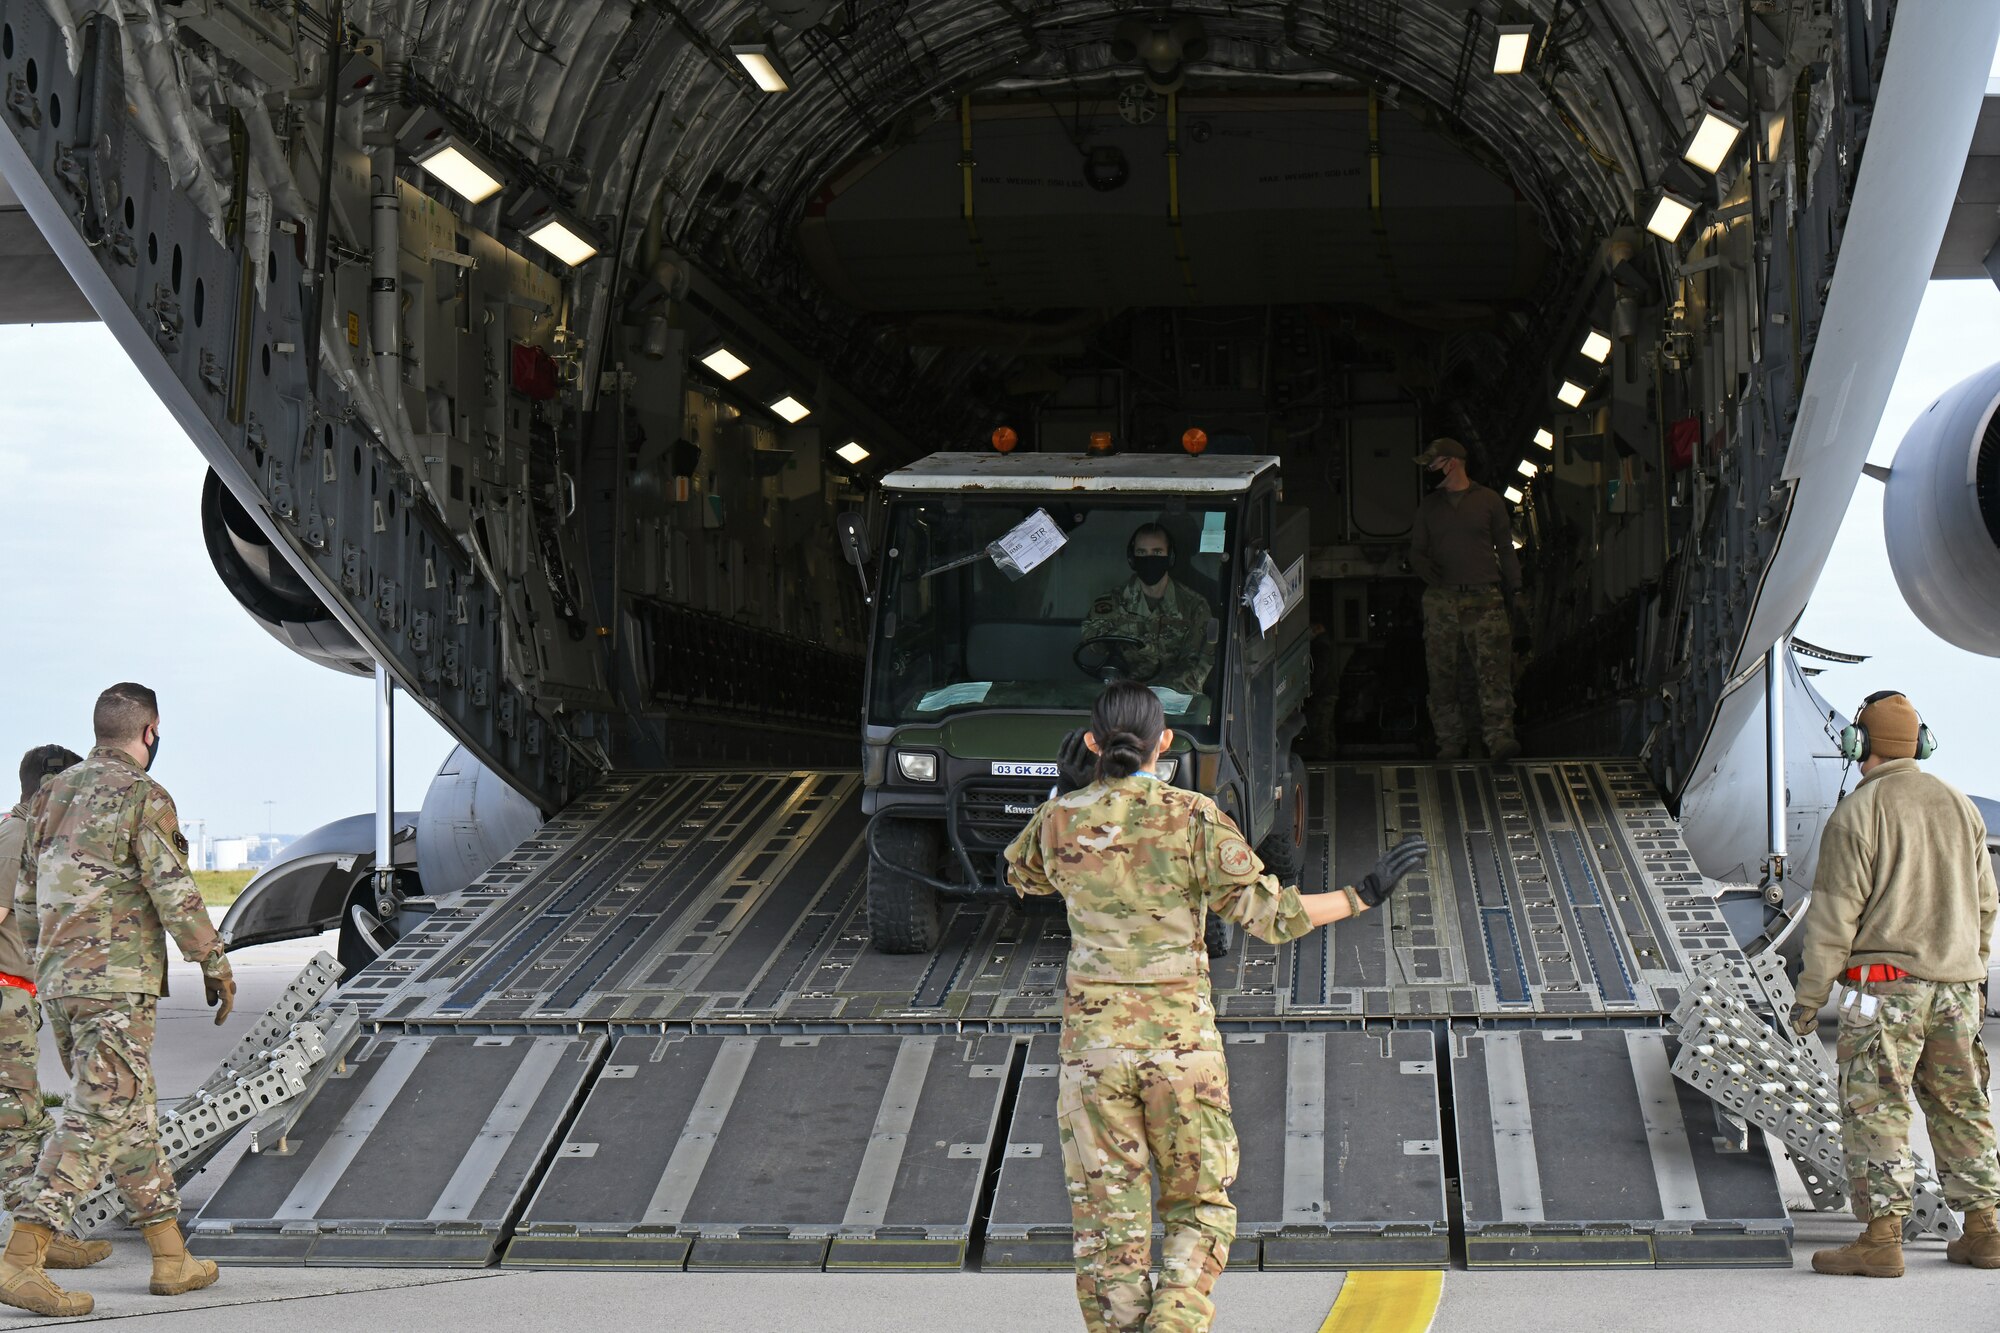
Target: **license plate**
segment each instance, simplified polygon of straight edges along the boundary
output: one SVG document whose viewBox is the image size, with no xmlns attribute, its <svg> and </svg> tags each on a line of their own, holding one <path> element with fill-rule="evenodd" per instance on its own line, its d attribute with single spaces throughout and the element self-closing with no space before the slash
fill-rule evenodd
<svg viewBox="0 0 2000 1333">
<path fill-rule="evenodd" d="M 990 767 L 993 776 L 1018 777 L 1055 778 L 1059 776 L 1058 766 L 1053 762 L 1014 762 L 994 761 Z"/>
</svg>

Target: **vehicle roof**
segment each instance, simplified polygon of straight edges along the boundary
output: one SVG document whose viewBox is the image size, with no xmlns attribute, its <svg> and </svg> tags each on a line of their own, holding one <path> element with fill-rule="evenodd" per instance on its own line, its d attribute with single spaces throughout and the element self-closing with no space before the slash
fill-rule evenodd
<svg viewBox="0 0 2000 1333">
<path fill-rule="evenodd" d="M 1171 493 L 1238 493 L 1248 491 L 1259 476 L 1277 470 L 1279 458 L 1266 455 L 1203 455 L 1140 453 L 1107 455 L 975 452 L 942 452 L 920 459 L 885 476 L 880 484 L 889 491 L 958 492 L 978 491 L 1047 493 L 1069 491 Z"/>
</svg>

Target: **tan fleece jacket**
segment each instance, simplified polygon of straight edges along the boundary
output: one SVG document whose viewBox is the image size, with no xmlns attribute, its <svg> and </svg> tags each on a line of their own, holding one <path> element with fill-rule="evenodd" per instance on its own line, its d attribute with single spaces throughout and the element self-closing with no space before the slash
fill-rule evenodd
<svg viewBox="0 0 2000 1333">
<path fill-rule="evenodd" d="M 1847 966 L 1888 963 L 1930 982 L 1984 981 L 1996 911 L 1996 883 L 1982 819 L 1970 800 L 1950 784 L 1922 771 L 1914 759 L 1896 759 L 1878 766 L 1836 808 L 1825 827 L 1804 932 L 1804 968 L 1797 991 L 1799 1004 L 1821 1007 Z"/>
</svg>

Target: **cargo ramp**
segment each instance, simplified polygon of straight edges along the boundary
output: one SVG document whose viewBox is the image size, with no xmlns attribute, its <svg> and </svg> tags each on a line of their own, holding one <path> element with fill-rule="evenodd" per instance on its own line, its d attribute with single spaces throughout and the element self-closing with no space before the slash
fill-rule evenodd
<svg viewBox="0 0 2000 1333">
<path fill-rule="evenodd" d="M 340 991 L 361 1020 L 337 1065 L 289 1115 L 281 1141 L 240 1158 L 193 1225 L 196 1248 L 232 1262 L 724 1269 L 1063 1269 L 1071 1251 L 1053 1102 L 1065 937 L 1062 918 L 972 904 L 948 906 L 939 949 L 929 957 L 880 955 L 867 942 L 859 778 L 850 772 L 620 772 L 605 779 Z M 1671 1017 L 1697 982 L 1748 974 L 1708 888 L 1638 764 L 1590 761 L 1479 765 L 1341 764 L 1311 771 L 1307 887 L 1350 881 L 1408 831 L 1429 835 L 1436 855 L 1382 910 L 1286 946 L 1243 939 L 1213 971 L 1243 1153 L 1235 1265 L 1276 1269 L 1445 1266 L 1790 1264 L 1790 1227 L 1767 1142 L 1672 1072 L 1681 1047 Z"/>
</svg>

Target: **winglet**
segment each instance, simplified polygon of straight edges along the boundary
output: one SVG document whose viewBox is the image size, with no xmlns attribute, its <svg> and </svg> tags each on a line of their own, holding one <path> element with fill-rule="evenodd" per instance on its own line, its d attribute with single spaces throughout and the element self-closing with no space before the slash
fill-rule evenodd
<svg viewBox="0 0 2000 1333">
<path fill-rule="evenodd" d="M 1890 467 L 1866 462 L 1863 467 L 1864 474 L 1886 485 L 1890 475 Z"/>
</svg>

